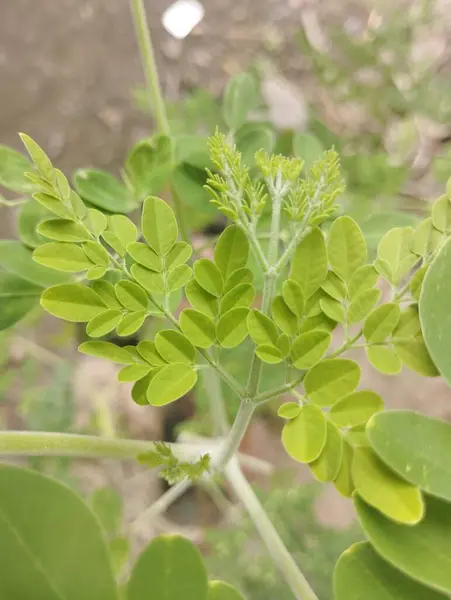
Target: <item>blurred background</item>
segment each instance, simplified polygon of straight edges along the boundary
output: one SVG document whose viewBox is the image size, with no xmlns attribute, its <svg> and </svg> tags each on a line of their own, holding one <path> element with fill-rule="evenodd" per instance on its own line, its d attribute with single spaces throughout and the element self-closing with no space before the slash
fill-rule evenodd
<svg viewBox="0 0 451 600">
<path fill-rule="evenodd" d="M 166 0 L 147 0 L 146 7 L 173 135 L 207 135 L 223 124 L 222 96 L 229 77 L 246 71 L 253 76 L 259 92 L 248 122 L 265 124 L 274 134 L 276 150 L 289 153 L 308 134 L 312 153 L 334 145 L 340 152 L 347 185 L 342 207 L 358 220 L 372 250 L 389 227 L 414 224 L 426 212 L 428 202 L 442 194 L 451 170 L 451 2 L 447 0 L 409 0 L 393 2 L 361 0 L 207 0 L 189 3 L 191 8 Z M 39 4 L 30 0 L 0 1 L 0 143 L 21 150 L 17 131 L 24 131 L 34 138 L 68 176 L 76 169 L 99 168 L 118 177 L 131 146 L 153 132 L 152 107 L 148 104 L 129 6 L 125 0 L 40 0 Z M 186 436 L 211 434 L 211 424 L 204 390 L 200 384 L 190 396 L 165 410 L 139 407 L 132 402 L 128 385 L 116 383 L 116 366 L 76 353 L 83 332 L 73 325 L 55 321 L 35 307 L 9 332 L 0 332 L 0 424 L 2 428 L 84 432 L 173 441 L 180 432 Z M 182 532 L 198 542 L 209 559 L 211 573 L 237 585 L 253 600 L 292 598 L 243 514 L 231 501 L 226 490 L 206 490 L 198 485 L 165 513 L 147 519 L 145 510 L 167 487 L 154 473 L 132 463 L 32 459 L 29 465 L 64 480 L 90 499 L 104 524 L 117 560 L 118 575 L 125 572 L 128 558 L 152 535 L 167 530 Z M 281 422 L 274 408 L 259 412 L 244 441 L 242 450 L 265 461 L 248 473 L 286 543 L 321 598 L 331 598 L 330 577 L 335 558 L 360 535 L 352 520 L 352 506 L 330 487 L 312 484 L 307 469 L 294 465 L 280 445 Z M 389 407 L 407 407 L 447 419 L 451 417 L 451 394 L 444 382 L 405 371 L 393 378 L 377 373 L 362 360 L 363 384 L 379 392 Z M 0 240 L 23 238 L 26 225 L 21 210 L 0 206 Z M 219 232 L 222 224 L 208 211 L 195 225 L 200 240 Z M 182 186 L 199 185 L 199 174 L 186 166 L 180 174 Z M 232 417 L 236 407 L 231 397 L 228 406 Z M 1 189 L 6 199 L 16 195 Z M 191 18 L 199 23 L 189 31 Z"/>
</svg>

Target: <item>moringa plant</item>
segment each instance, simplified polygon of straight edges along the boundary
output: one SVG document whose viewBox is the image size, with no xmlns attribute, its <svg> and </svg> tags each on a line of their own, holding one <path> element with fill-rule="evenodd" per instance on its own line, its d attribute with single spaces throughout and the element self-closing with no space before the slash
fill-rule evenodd
<svg viewBox="0 0 451 600">
<path fill-rule="evenodd" d="M 150 509 L 152 515 L 166 508 L 196 482 L 225 480 L 243 505 L 293 595 L 297 600 L 318 600 L 318 596 L 285 545 L 242 471 L 241 443 L 254 414 L 265 404 L 285 398 L 277 413 L 284 422 L 280 441 L 293 460 L 308 465 L 317 481 L 332 483 L 341 495 L 352 498 L 366 541 L 351 546 L 338 560 L 334 574 L 335 600 L 440 600 L 451 595 L 450 551 L 451 520 L 450 425 L 411 411 L 385 411 L 382 398 L 372 390 L 360 388 L 361 366 L 346 353 L 362 347 L 371 366 L 386 375 L 397 375 L 404 366 L 429 378 L 442 374 L 451 381 L 448 348 L 450 281 L 451 188 L 432 206 L 431 215 L 416 226 L 391 229 L 378 244 L 376 260 L 369 259 L 366 241 L 356 221 L 337 212 L 338 199 L 344 188 L 338 155 L 332 148 L 306 166 L 302 160 L 258 150 L 248 166 L 230 137 L 218 132 L 209 141 L 211 167 L 207 172 L 207 189 L 212 204 L 229 222 L 217 241 L 211 258 L 195 256 L 180 207 L 151 194 L 143 199 L 139 226 L 109 205 L 107 215 L 91 205 L 29 136 L 20 134 L 32 162 L 25 176 L 18 166 L 15 173 L 30 184 L 34 202 L 49 212 L 34 232 L 33 263 L 20 245 L 9 245 L 8 264 L 28 276 L 20 278 L 6 268 L 1 288 L 3 326 L 11 325 L 30 298 L 40 297 L 40 305 L 50 314 L 66 321 L 85 324 L 89 341 L 81 343 L 80 352 L 120 364 L 119 381 L 133 383 L 132 400 L 141 406 L 144 420 L 147 406 L 164 406 L 183 399 L 205 372 L 212 383 L 209 396 L 217 436 L 196 442 L 172 444 L 51 432 L 0 432 L 0 451 L 3 455 L 97 457 L 137 460 L 156 470 L 173 485 Z M 112 548 L 89 508 L 67 487 L 42 474 L 3 464 L 0 468 L 1 596 L 10 599 L 34 598 L 160 600 L 241 600 L 242 593 L 224 582 L 209 581 L 199 551 L 181 536 L 160 535 L 141 553 L 131 570 L 121 570 L 118 583 L 112 569 Z M 160 123 L 166 123 L 140 1 L 133 4 Z M 163 323 L 155 335 L 141 337 L 136 346 L 120 346 L 104 339 L 113 331 L 124 338 L 141 330 L 150 318 Z M 247 344 L 251 349 L 247 376 L 239 379 L 227 366 L 227 359 Z M 221 385 L 238 399 L 239 408 L 230 426 L 222 396 Z M 240 114 L 239 94 L 231 94 L 227 105 L 232 115 Z M 153 177 L 147 166 L 137 176 Z M 171 137 L 164 142 L 172 157 Z M 259 234 L 264 223 L 268 235 Z"/>
</svg>

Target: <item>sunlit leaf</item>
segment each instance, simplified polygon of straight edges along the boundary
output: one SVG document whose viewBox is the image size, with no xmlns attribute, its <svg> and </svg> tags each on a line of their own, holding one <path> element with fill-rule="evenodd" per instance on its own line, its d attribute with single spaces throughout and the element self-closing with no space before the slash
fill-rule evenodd
<svg viewBox="0 0 451 600">
<path fill-rule="evenodd" d="M 328 270 L 327 267 L 328 262 L 327 255 L 326 246 L 323 233 L 317 228 L 311 231 L 301 242 L 297 247 L 293 257 L 290 278 L 300 284 L 304 293 L 305 298 L 310 296 L 319 289 L 326 279 Z"/>
<path fill-rule="evenodd" d="M 175 362 L 160 369 L 151 379 L 147 392 L 147 398 L 149 403 L 154 406 L 162 406 L 170 403 L 180 398 L 189 392 L 195 386 L 197 379 L 197 373 L 189 364 Z"/>
<path fill-rule="evenodd" d="M 295 402 L 289 402 L 282 404 L 279 408 L 277 413 L 279 417 L 287 419 L 292 419 L 298 416 L 301 410 L 301 405 Z"/>
<path fill-rule="evenodd" d="M 271 311 L 274 321 L 281 331 L 290 336 L 294 335 L 296 332 L 298 324 L 298 318 L 290 309 L 281 295 L 278 295 L 274 297 L 271 307 Z"/>
<path fill-rule="evenodd" d="M 173 212 L 167 203 L 159 198 L 150 195 L 144 202 L 142 214 L 142 233 L 147 242 L 158 255 L 162 257 L 166 256 L 177 241 L 178 231 L 177 223 Z"/>
<path fill-rule="evenodd" d="M 322 412 L 317 406 L 311 405 L 304 405 L 297 416 L 286 423 L 282 432 L 282 442 L 288 454 L 293 458 L 299 462 L 306 463 L 310 463 L 316 459 L 321 454 L 326 442 L 326 421 Z"/>
<path fill-rule="evenodd" d="M 95 291 L 80 284 L 62 284 L 48 288 L 42 293 L 41 300 L 41 305 L 46 311 L 55 316 L 71 322 L 88 322 L 100 313 L 105 311 L 106 307 L 101 297 Z"/>
<path fill-rule="evenodd" d="M 281 362 L 283 358 L 281 351 L 276 346 L 269 344 L 264 344 L 256 346 L 256 354 L 261 361 L 271 364 L 276 364 Z"/>
<path fill-rule="evenodd" d="M 200 286 L 210 294 L 216 297 L 220 296 L 223 292 L 224 282 L 222 275 L 215 263 L 207 259 L 203 258 L 194 262 L 194 275 L 195 279 Z"/>
<path fill-rule="evenodd" d="M 287 305 L 290 309 L 295 315 L 300 316 L 303 314 L 305 302 L 304 294 L 302 288 L 299 283 L 293 280 L 289 279 L 283 283 L 282 290 L 282 294 L 285 301 Z"/>
<path fill-rule="evenodd" d="M 245 339 L 248 334 L 248 329 L 246 320 L 250 309 L 243 307 L 233 309 L 223 314 L 216 325 L 216 336 L 222 347 L 229 348 L 233 348 L 237 346 Z"/>
<path fill-rule="evenodd" d="M 121 320 L 122 318 L 122 314 L 120 310 L 109 309 L 98 314 L 90 320 L 86 328 L 86 333 L 91 337 L 102 337 L 114 330 Z"/>
<path fill-rule="evenodd" d="M 331 228 L 329 233 L 327 250 L 330 264 L 334 272 L 343 280 L 348 282 L 357 269 L 365 264 L 367 259 L 367 252 L 366 243 L 361 230 L 355 221 L 347 216 L 343 216 L 336 219 Z"/>
<path fill-rule="evenodd" d="M 361 372 L 359 365 L 355 362 L 348 359 L 335 358 L 324 360 L 309 370 L 305 377 L 304 382 L 305 390 L 311 401 L 320 406 L 328 406 L 333 404 L 348 394 L 355 390 L 359 382 Z"/>
<path fill-rule="evenodd" d="M 237 270 L 245 267 L 247 263 L 249 251 L 249 243 L 246 235 L 241 228 L 235 225 L 231 225 L 225 229 L 219 238 L 214 251 L 214 260 L 222 275 L 225 280 Z"/>
<path fill-rule="evenodd" d="M 373 414 L 384 409 L 384 404 L 382 399 L 376 392 L 369 390 L 359 390 L 346 396 L 333 405 L 329 414 L 331 420 L 340 427 L 353 427 L 367 422 Z"/>
<path fill-rule="evenodd" d="M 395 349 L 390 346 L 371 346 L 366 348 L 366 353 L 368 360 L 373 367 L 384 374 L 391 375 L 399 374 L 402 368 L 402 363 Z"/>
<path fill-rule="evenodd" d="M 256 309 L 249 311 L 247 318 L 247 327 L 252 341 L 257 345 L 276 345 L 278 337 L 278 332 L 274 322 L 260 311 Z"/>
<path fill-rule="evenodd" d="M 155 345 L 158 352 L 168 363 L 183 363 L 190 364 L 194 362 L 195 354 L 195 348 L 187 338 L 181 333 L 175 330 L 164 330 L 157 333 L 155 337 Z"/>
<path fill-rule="evenodd" d="M 79 352 L 95 357 L 107 359 L 119 364 L 134 364 L 135 360 L 133 354 L 126 349 L 109 342 L 99 341 L 89 341 L 81 344 L 79 347 Z"/>
<path fill-rule="evenodd" d="M 380 306 L 370 313 L 366 319 L 363 328 L 363 334 L 368 342 L 375 343 L 381 343 L 391 334 L 397 325 L 401 315 L 401 312 L 398 304 L 394 303 L 388 303 Z"/>
<path fill-rule="evenodd" d="M 211 318 L 198 310 L 190 309 L 186 309 L 182 311 L 179 320 L 180 326 L 183 333 L 194 346 L 204 348 L 208 348 L 215 342 L 216 334 L 215 325 Z"/>
<path fill-rule="evenodd" d="M 326 443 L 319 457 L 309 464 L 313 474 L 318 481 L 325 482 L 333 481 L 337 476 L 341 466 L 343 451 L 343 437 L 335 425 L 327 420 L 327 426 Z"/>
<path fill-rule="evenodd" d="M 352 475 L 355 487 L 358 493 L 367 503 L 376 508 L 391 519 L 398 522 L 412 525 L 420 522 L 424 515 L 424 504 L 421 492 L 418 488 L 402 479 L 386 466 L 371 449 L 361 447 L 355 449 L 352 466 Z"/>
<path fill-rule="evenodd" d="M 327 331 L 321 330 L 315 330 L 299 335 L 293 342 L 291 350 L 291 358 L 295 367 L 299 369 L 309 369 L 319 362 L 326 352 L 330 345 L 332 340 L 331 336 Z"/>
</svg>

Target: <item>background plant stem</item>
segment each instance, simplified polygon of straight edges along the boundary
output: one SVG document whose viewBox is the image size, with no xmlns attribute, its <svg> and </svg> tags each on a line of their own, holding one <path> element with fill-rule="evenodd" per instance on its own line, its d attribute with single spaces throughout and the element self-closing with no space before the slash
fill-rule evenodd
<svg viewBox="0 0 451 600">
<path fill-rule="evenodd" d="M 147 90 L 151 109 L 154 113 L 155 118 L 158 130 L 162 133 L 169 134 L 169 126 L 167 118 L 166 109 L 163 97 L 156 64 L 155 57 L 145 10 L 143 0 L 130 0 L 131 7 L 137 40 L 140 52 L 143 69 L 147 84 Z"/>
</svg>

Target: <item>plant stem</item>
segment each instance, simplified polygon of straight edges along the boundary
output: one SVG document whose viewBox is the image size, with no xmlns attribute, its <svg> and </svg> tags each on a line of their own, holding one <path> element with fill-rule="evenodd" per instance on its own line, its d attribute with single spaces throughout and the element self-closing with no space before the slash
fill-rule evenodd
<svg viewBox="0 0 451 600">
<path fill-rule="evenodd" d="M 274 561 L 293 593 L 296 600 L 319 600 L 312 589 L 284 544 L 277 531 L 261 505 L 251 486 L 243 474 L 236 461 L 232 460 L 226 469 L 226 476 L 235 493 L 244 506 Z"/>
<path fill-rule="evenodd" d="M 64 456 L 94 458 L 136 459 L 137 455 L 154 449 L 154 443 L 149 441 L 102 437 L 76 434 L 22 431 L 1 431 L 0 436 L 0 455 L 53 456 Z M 200 447 L 192 444 L 169 444 L 177 456 L 187 458 L 202 454 Z M 204 451 L 207 444 L 203 444 Z"/>
<path fill-rule="evenodd" d="M 190 488 L 192 484 L 191 480 L 188 479 L 184 479 L 170 488 L 163 494 L 134 521 L 132 525 L 132 530 L 136 531 L 139 530 L 142 525 L 162 514 Z"/>
<path fill-rule="evenodd" d="M 305 372 L 296 379 L 277 388 L 272 389 L 262 393 L 255 396 L 254 403 L 258 405 L 259 404 L 274 399 L 287 392 L 289 392 L 302 382 L 305 376 L 306 372 Z"/>
<path fill-rule="evenodd" d="M 245 401 L 242 401 L 236 417 L 229 434 L 219 451 L 217 457 L 213 463 L 214 467 L 221 471 L 225 468 L 228 463 L 238 450 L 252 417 L 255 407 L 253 403 Z"/>
<path fill-rule="evenodd" d="M 229 430 L 229 426 L 222 395 L 221 383 L 218 372 L 208 367 L 201 374 L 201 379 L 204 388 L 207 395 L 211 412 L 211 417 L 213 425 L 213 435 L 217 436 L 226 435 Z"/>
<path fill-rule="evenodd" d="M 145 10 L 143 0 L 130 0 L 130 4 L 135 28 L 136 36 L 140 52 L 143 69 L 147 83 L 147 90 L 151 107 L 153 110 L 158 130 L 165 134 L 169 134 L 169 126 L 167 118 L 165 105 L 163 97 L 156 64 L 155 57 Z"/>
</svg>

